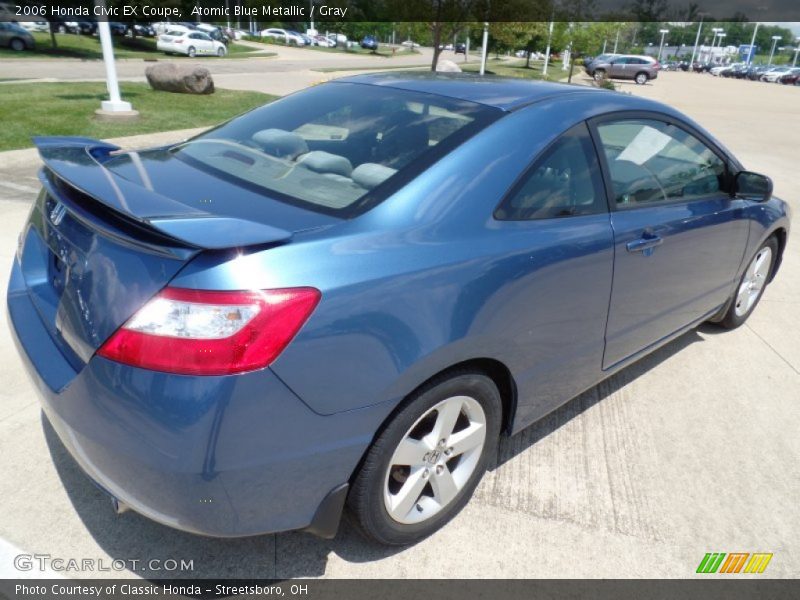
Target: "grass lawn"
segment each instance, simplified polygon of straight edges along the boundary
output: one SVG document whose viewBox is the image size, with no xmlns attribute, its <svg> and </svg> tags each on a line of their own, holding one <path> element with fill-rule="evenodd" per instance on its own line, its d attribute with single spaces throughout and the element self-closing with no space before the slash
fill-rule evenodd
<svg viewBox="0 0 800 600">
<path fill-rule="evenodd" d="M 514 77 L 530 79 L 547 79 L 543 75 L 541 70 L 543 63 L 540 61 L 531 61 L 531 66 L 526 68 L 524 59 L 516 60 L 503 60 L 488 58 L 486 68 L 486 73 L 506 77 Z M 474 72 L 476 73 L 480 71 L 480 63 L 458 63 L 464 72 Z"/>
<path fill-rule="evenodd" d="M 3 111 L 8 117 L 0 131 L 0 151 L 31 146 L 30 137 L 40 135 L 68 135 L 106 138 L 213 125 L 273 100 L 275 96 L 254 92 L 218 90 L 212 95 L 204 96 L 154 91 L 145 83 L 120 83 L 122 97 L 141 113 L 137 122 L 111 123 L 96 121 L 93 113 L 107 97 L 105 83 L 68 83 L 11 83 L 2 85 Z"/>
<path fill-rule="evenodd" d="M 16 52 L 6 48 L 0 49 L 0 61 L 4 58 L 56 58 L 102 59 L 102 52 L 99 37 L 93 36 L 70 34 L 56 34 L 57 49 L 51 47 L 50 33 L 33 32 L 37 47 L 31 51 Z M 182 55 L 169 57 L 163 53 L 157 51 L 155 38 L 138 38 L 113 37 L 115 58 L 122 59 L 169 59 L 182 58 Z M 232 58 L 238 58 L 254 56 L 262 57 L 275 55 L 272 53 L 263 53 L 253 54 L 253 48 L 235 44 L 229 45 L 227 57 Z"/>
</svg>

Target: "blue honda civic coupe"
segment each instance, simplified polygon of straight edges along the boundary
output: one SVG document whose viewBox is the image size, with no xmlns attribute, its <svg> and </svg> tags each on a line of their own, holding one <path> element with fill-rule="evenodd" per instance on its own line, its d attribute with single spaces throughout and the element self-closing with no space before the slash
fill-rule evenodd
<svg viewBox="0 0 800 600">
<path fill-rule="evenodd" d="M 745 170 L 730 152 L 697 124 L 665 105 L 600 89 L 467 76 L 402 73 L 355 76 L 308 89 L 257 109 L 180 144 L 134 152 L 88 138 L 38 138 L 43 188 L 21 236 L 8 291 L 8 307 L 19 350 L 41 396 L 45 415 L 76 461 L 122 511 L 129 508 L 163 524 L 210 536 L 239 536 L 298 529 L 333 537 L 344 511 L 368 539 L 391 545 L 411 544 L 441 527 L 465 505 L 496 452 L 499 438 L 519 431 L 623 367 L 706 320 L 731 329 L 745 322 L 779 267 L 789 231 L 789 207 L 773 196 L 771 179 Z"/>
</svg>

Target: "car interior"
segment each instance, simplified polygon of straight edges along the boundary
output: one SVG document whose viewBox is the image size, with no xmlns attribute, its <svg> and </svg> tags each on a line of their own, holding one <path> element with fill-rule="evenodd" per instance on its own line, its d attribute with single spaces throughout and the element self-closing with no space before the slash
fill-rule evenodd
<svg viewBox="0 0 800 600">
<path fill-rule="evenodd" d="M 345 208 L 386 181 L 441 141 L 469 123 L 471 119 L 438 106 L 394 99 L 384 99 L 378 106 L 351 104 L 323 114 L 289 129 L 272 127 L 256 130 L 247 139 L 199 138 L 184 145 L 181 150 L 193 158 L 241 179 L 287 195 L 325 207 L 335 209 Z"/>
</svg>

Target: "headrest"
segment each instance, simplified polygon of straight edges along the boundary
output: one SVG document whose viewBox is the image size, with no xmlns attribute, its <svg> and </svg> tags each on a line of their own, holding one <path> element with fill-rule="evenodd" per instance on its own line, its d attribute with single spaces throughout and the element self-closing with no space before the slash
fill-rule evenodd
<svg viewBox="0 0 800 600">
<path fill-rule="evenodd" d="M 287 131 L 273 128 L 259 131 L 252 135 L 252 140 L 259 144 L 265 153 L 274 156 L 282 158 L 293 159 L 302 154 L 308 152 L 308 147 L 306 142 L 300 135 Z"/>
<path fill-rule="evenodd" d="M 297 162 L 310 170 L 321 173 L 332 173 L 344 176 L 349 177 L 353 171 L 352 165 L 348 159 L 342 156 L 322 151 L 311 151 L 299 158 Z"/>
<path fill-rule="evenodd" d="M 375 163 L 364 163 L 353 169 L 351 177 L 355 183 L 364 188 L 370 190 L 376 187 L 382 183 L 397 172 L 398 170 Z"/>
</svg>

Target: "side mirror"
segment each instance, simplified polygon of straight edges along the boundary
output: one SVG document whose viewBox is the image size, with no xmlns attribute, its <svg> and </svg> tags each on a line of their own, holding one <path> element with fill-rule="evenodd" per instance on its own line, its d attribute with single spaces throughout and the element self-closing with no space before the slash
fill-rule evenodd
<svg viewBox="0 0 800 600">
<path fill-rule="evenodd" d="M 735 175 L 734 184 L 734 193 L 735 197 L 759 202 L 766 202 L 771 198 L 773 190 L 773 182 L 769 177 L 757 173 L 746 171 L 741 171 Z"/>
</svg>

